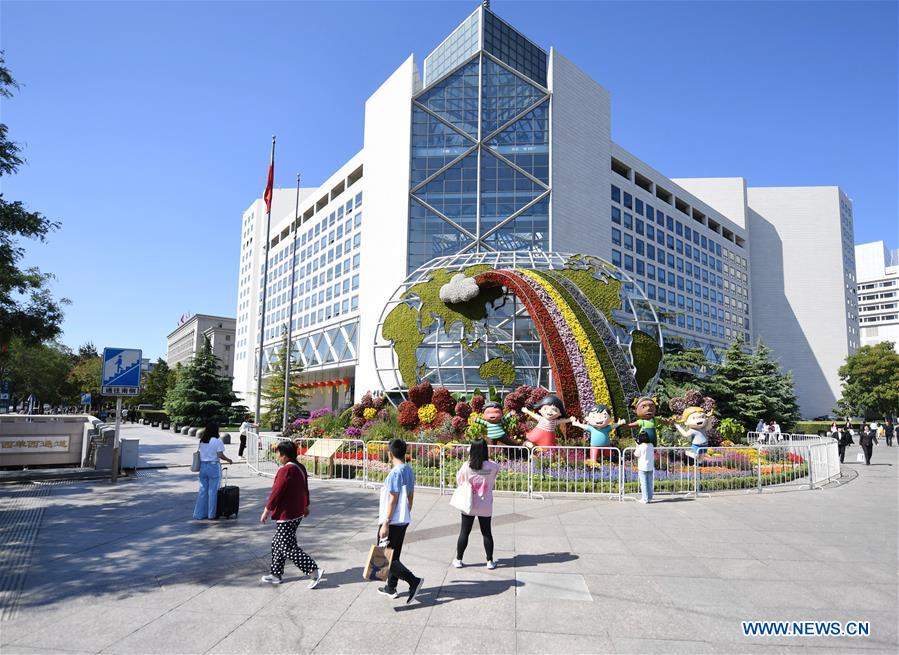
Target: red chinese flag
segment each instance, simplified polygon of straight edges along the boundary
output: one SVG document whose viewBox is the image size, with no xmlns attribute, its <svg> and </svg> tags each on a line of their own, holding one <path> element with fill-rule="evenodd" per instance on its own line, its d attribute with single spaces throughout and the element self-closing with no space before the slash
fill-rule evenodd
<svg viewBox="0 0 899 655">
<path fill-rule="evenodd" d="M 267 183 L 263 198 L 265 202 L 267 213 L 271 213 L 271 205 L 273 190 L 273 185 L 274 163 L 272 158 L 268 172 Z"/>
</svg>

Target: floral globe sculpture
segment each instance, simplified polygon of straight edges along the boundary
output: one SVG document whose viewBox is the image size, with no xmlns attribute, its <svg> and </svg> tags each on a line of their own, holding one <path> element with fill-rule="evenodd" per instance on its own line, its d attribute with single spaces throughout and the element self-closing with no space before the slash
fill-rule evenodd
<svg viewBox="0 0 899 655">
<path fill-rule="evenodd" d="M 424 381 L 462 394 L 494 386 L 500 393 L 522 385 L 545 387 L 561 397 L 569 413 L 577 415 L 595 403 L 608 404 L 618 416 L 627 416 L 627 399 L 652 388 L 658 376 L 662 352 L 661 328 L 652 305 L 632 279 L 609 263 L 590 256 L 540 252 L 495 252 L 465 254 L 435 259 L 411 274 L 388 301 L 377 328 L 374 349 L 376 369 L 383 391 L 404 400 L 408 389 Z"/>
</svg>

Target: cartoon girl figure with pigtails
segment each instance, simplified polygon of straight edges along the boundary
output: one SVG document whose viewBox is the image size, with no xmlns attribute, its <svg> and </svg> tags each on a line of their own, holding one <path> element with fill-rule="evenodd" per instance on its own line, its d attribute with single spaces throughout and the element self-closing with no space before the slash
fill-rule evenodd
<svg viewBox="0 0 899 655">
<path fill-rule="evenodd" d="M 632 404 L 633 409 L 637 419 L 629 424 L 628 422 L 628 427 L 640 429 L 638 431 L 646 434 L 649 441 L 654 447 L 657 445 L 657 430 L 659 426 L 666 423 L 663 419 L 657 418 L 658 406 L 658 402 L 657 398 L 648 396 L 642 396 L 635 399 Z"/>
<path fill-rule="evenodd" d="M 691 440 L 691 447 L 686 452 L 687 456 L 694 459 L 701 459 L 708 447 L 708 438 L 706 434 L 706 430 L 709 416 L 702 408 L 693 406 L 685 409 L 678 421 L 674 425 L 677 430 L 682 436 Z"/>
<path fill-rule="evenodd" d="M 521 410 L 538 424 L 527 433 L 524 445 L 528 447 L 539 446 L 543 447 L 556 445 L 556 427 L 561 424 L 570 423 L 571 419 L 567 416 L 564 405 L 561 399 L 554 395 L 548 395 L 534 405 L 534 411 L 526 407 Z"/>
</svg>

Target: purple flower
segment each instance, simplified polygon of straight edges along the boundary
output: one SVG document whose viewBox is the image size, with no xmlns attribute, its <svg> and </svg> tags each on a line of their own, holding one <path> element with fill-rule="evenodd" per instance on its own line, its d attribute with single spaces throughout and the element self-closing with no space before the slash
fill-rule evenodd
<svg viewBox="0 0 899 655">
<path fill-rule="evenodd" d="M 362 435 L 362 431 L 359 427 L 350 427 L 346 428 L 344 433 L 346 437 L 351 438 L 357 438 Z"/>
<path fill-rule="evenodd" d="M 323 417 L 332 414 L 331 410 L 326 408 L 322 408 L 312 411 L 309 417 L 310 420 Z"/>
</svg>

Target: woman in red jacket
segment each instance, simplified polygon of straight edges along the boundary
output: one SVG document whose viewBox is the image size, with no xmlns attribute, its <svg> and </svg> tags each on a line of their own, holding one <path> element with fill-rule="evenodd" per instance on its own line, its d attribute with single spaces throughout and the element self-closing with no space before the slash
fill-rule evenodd
<svg viewBox="0 0 899 655">
<path fill-rule="evenodd" d="M 270 516 L 277 522 L 277 528 L 271 545 L 272 561 L 270 574 L 262 577 L 261 581 L 272 584 L 281 584 L 285 562 L 288 558 L 305 574 L 311 574 L 310 590 L 315 588 L 323 577 L 323 572 L 312 558 L 297 545 L 296 532 L 302 519 L 309 515 L 309 495 L 306 469 L 298 463 L 296 446 L 292 442 L 282 441 L 276 448 L 280 468 L 275 477 L 271 493 L 261 517 L 263 525 Z"/>
</svg>

